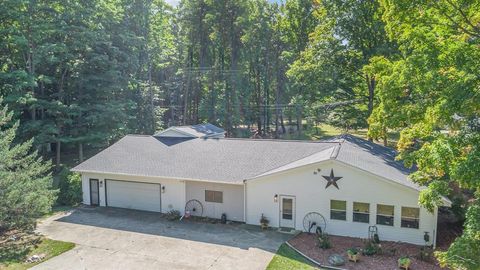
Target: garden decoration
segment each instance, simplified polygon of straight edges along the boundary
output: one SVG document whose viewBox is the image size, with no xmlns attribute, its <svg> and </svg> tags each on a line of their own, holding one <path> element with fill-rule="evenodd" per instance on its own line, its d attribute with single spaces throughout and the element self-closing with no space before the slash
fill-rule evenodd
<svg viewBox="0 0 480 270">
<path fill-rule="evenodd" d="M 335 186 L 338 190 L 339 188 L 337 184 L 337 181 L 344 177 L 342 177 L 334 176 L 334 173 L 332 168 L 329 176 L 323 176 L 323 177 L 327 182 L 327 184 L 325 188 L 326 189 L 331 185 Z"/>
<path fill-rule="evenodd" d="M 267 229 L 269 224 L 269 220 L 263 215 L 265 214 L 262 214 L 260 219 L 260 223 L 262 230 L 263 230 Z"/>
<path fill-rule="evenodd" d="M 193 216 L 203 216 L 203 206 L 201 202 L 195 199 L 192 199 L 187 202 L 185 206 L 185 212 L 184 217 L 188 218 L 190 215 Z"/>
<path fill-rule="evenodd" d="M 403 269 L 408 270 L 411 264 L 411 262 L 410 258 L 409 258 L 405 256 L 404 257 L 400 257 L 398 260 L 398 266 Z"/>
<path fill-rule="evenodd" d="M 303 220 L 303 227 L 305 232 L 312 233 L 314 232 L 318 234 L 325 232 L 326 226 L 326 221 L 324 217 L 320 214 L 316 212 L 310 212 L 305 215 L 305 216 Z"/>
<path fill-rule="evenodd" d="M 347 254 L 349 261 L 357 262 L 358 261 L 360 257 L 360 253 L 359 249 L 355 248 L 350 248 L 347 250 Z"/>
</svg>

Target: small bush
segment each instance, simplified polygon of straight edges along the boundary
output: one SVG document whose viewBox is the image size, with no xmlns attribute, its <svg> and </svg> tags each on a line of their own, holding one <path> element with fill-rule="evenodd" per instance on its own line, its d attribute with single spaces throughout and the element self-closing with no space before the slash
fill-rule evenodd
<svg viewBox="0 0 480 270">
<path fill-rule="evenodd" d="M 36 235 L 31 232 L 27 232 L 17 231 L 12 231 L 6 232 L 0 236 L 0 261 L 22 261 L 26 256 L 31 249 L 40 243 L 40 237 Z M 1 263 L 0 266 L 1 269 Z"/>
<path fill-rule="evenodd" d="M 407 257 L 407 256 L 403 256 L 398 259 L 398 264 L 402 266 L 406 266 L 410 264 L 411 262 L 410 258 Z"/>
<path fill-rule="evenodd" d="M 381 249 L 380 245 L 371 240 L 367 240 L 365 243 L 365 245 L 362 251 L 363 255 L 371 256 L 376 254 L 379 253 L 380 253 Z"/>
<path fill-rule="evenodd" d="M 432 248 L 425 246 L 423 247 L 421 247 L 418 255 L 418 259 L 422 260 L 420 261 L 431 262 L 433 258 L 433 252 Z"/>
<path fill-rule="evenodd" d="M 68 168 L 63 168 L 57 176 L 57 184 L 59 191 L 57 200 L 57 204 L 62 205 L 76 205 L 82 201 L 82 195 L 81 178 L 80 174 L 70 172 Z"/>
<path fill-rule="evenodd" d="M 355 247 L 347 249 L 347 253 L 350 255 L 353 255 L 351 256 L 358 254 L 359 252 L 360 251 L 356 248 Z"/>
<path fill-rule="evenodd" d="M 176 210 L 172 210 L 168 211 L 165 215 L 166 219 L 170 220 L 171 221 L 179 220 L 181 216 L 181 215 L 180 211 Z"/>
<path fill-rule="evenodd" d="M 324 234 L 319 235 L 317 239 L 318 239 L 318 246 L 323 249 L 329 249 L 333 246 L 332 245 L 330 241 L 329 237 L 326 233 L 322 233 Z"/>
</svg>

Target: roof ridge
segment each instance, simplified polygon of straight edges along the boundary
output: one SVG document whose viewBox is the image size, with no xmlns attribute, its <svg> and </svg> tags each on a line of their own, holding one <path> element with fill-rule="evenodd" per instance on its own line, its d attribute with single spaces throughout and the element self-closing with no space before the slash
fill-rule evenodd
<svg viewBox="0 0 480 270">
<path fill-rule="evenodd" d="M 309 155 L 304 156 L 300 158 L 290 161 L 289 162 L 276 167 L 260 173 L 249 178 L 250 179 L 256 178 L 263 175 L 267 173 L 278 169 L 288 165 L 292 163 L 297 162 L 304 159 L 308 158 L 312 156 L 331 149 L 332 148 L 327 148 L 313 153 Z"/>
<path fill-rule="evenodd" d="M 153 135 L 139 134 L 127 134 L 124 136 L 137 137 L 154 137 Z"/>
<path fill-rule="evenodd" d="M 297 140 L 277 139 L 264 139 L 244 138 L 233 138 L 229 137 L 231 138 L 210 138 L 212 139 L 225 140 L 229 140 L 236 141 L 234 140 L 243 141 L 256 141 L 260 142 L 263 141 L 282 142 L 289 142 L 308 143 L 318 143 L 316 144 L 325 143 L 339 143 L 339 141 L 337 140 L 328 141 L 326 140 Z"/>
<path fill-rule="evenodd" d="M 336 159 L 338 155 L 341 148 L 343 142 L 339 142 L 335 147 L 331 154 L 330 159 Z"/>
</svg>

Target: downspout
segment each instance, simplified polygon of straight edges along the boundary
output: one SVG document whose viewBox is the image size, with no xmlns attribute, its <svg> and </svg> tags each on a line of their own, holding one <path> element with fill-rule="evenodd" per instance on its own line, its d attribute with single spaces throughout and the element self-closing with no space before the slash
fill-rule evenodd
<svg viewBox="0 0 480 270">
<path fill-rule="evenodd" d="M 247 179 L 243 180 L 244 186 L 244 221 L 246 225 L 247 223 L 246 214 L 247 204 L 247 200 L 246 202 L 247 197 L 246 194 L 247 196 L 247 191 L 246 184 L 247 184 L 246 180 Z"/>
</svg>

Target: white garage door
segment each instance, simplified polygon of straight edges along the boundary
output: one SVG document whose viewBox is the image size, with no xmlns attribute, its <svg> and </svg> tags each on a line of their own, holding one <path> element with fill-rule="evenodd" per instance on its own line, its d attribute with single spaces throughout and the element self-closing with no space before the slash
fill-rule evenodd
<svg viewBox="0 0 480 270">
<path fill-rule="evenodd" d="M 107 206 L 125 208 L 159 212 L 161 211 L 160 188 L 160 184 L 156 184 L 124 181 L 110 180 L 106 180 L 107 200 Z"/>
</svg>

